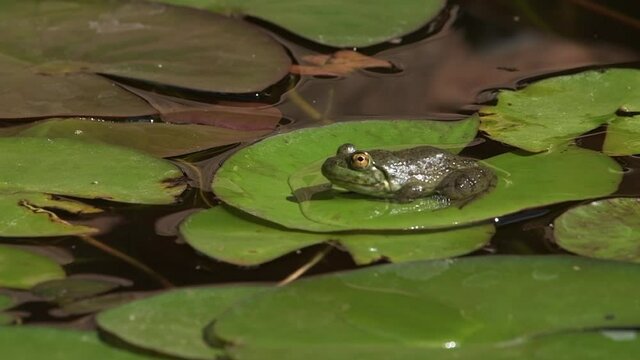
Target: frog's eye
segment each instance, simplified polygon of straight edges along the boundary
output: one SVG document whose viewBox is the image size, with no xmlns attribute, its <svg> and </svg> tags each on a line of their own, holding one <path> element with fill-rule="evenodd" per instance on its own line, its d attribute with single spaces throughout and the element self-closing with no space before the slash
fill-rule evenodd
<svg viewBox="0 0 640 360">
<path fill-rule="evenodd" d="M 352 168 L 357 170 L 361 169 L 365 169 L 369 167 L 371 163 L 371 159 L 369 154 L 366 152 L 355 152 L 351 157 L 351 166 Z"/>
</svg>

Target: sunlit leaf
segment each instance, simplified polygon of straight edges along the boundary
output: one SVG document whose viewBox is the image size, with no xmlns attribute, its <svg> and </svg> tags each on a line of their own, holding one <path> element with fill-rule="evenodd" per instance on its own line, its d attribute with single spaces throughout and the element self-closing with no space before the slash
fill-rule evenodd
<svg viewBox="0 0 640 360">
<path fill-rule="evenodd" d="M 485 160 L 485 164 L 494 169 L 499 179 L 497 187 L 461 208 L 450 206 L 445 209 L 437 209 L 441 205 L 428 196 L 406 204 L 328 189 L 328 182 L 319 172 L 323 160 L 334 154 L 339 145 L 349 142 L 364 150 L 394 146 L 405 146 L 429 144 L 446 148 L 467 143 L 475 135 L 475 119 L 458 122 L 373 121 L 342 123 L 324 127 L 300 130 L 269 138 L 239 151 L 226 161 L 215 176 L 213 183 L 214 192 L 226 203 L 254 215 L 290 228 L 314 231 L 336 231 L 340 230 L 442 228 L 467 224 L 489 219 L 532 207 L 607 195 L 615 191 L 622 177 L 621 168 L 614 160 L 597 152 L 573 147 L 564 150 L 530 156 L 513 153 L 507 153 Z M 585 178 L 586 173 L 595 174 Z"/>
<path fill-rule="evenodd" d="M 214 12 L 232 15 L 241 14 L 257 17 L 273 23 L 301 36 L 325 45 L 340 47 L 362 47 L 384 42 L 407 34 L 420 28 L 434 18 L 441 11 L 445 4 L 444 0 L 406 0 L 396 6 L 390 6 L 385 0 L 353 0 L 349 1 L 329 0 L 319 2 L 311 0 L 274 0 L 270 1 L 256 0 L 161 0 L 162 2 L 208 9 Z"/>
<path fill-rule="evenodd" d="M 346 273 L 337 273 L 298 281 L 285 287 L 265 291 L 232 307 L 215 321 L 206 334 L 211 344 L 222 344 L 240 359 L 256 359 L 274 352 L 288 350 L 290 355 L 283 358 L 296 359 L 295 352 L 300 350 L 308 359 L 347 358 L 340 355 L 345 350 L 359 350 L 372 356 L 355 357 L 377 359 L 402 358 L 467 359 L 455 355 L 493 350 L 508 351 L 524 344 L 524 353 L 538 351 L 536 347 L 527 345 L 527 341 L 535 341 L 534 336 L 596 328 L 636 327 L 640 322 L 640 290 L 629 285 L 640 275 L 640 267 L 630 264 L 564 256 L 490 256 L 378 266 Z M 549 355 L 551 348 L 564 348 L 551 340 L 551 347 L 540 353 Z M 438 354 L 446 349 L 450 351 L 437 357 L 425 356 L 434 353 Z M 469 357 L 492 360 L 493 356 Z M 593 339 L 601 344 L 603 339 Z M 554 356 L 537 359 L 558 358 Z"/>
<path fill-rule="evenodd" d="M 536 82 L 518 91 L 503 90 L 498 94 L 498 105 L 483 108 L 480 129 L 486 132 L 492 138 L 529 151 L 538 152 L 571 142 L 574 137 L 617 119 L 616 112 L 620 110 L 629 111 L 640 111 L 640 70 L 632 69 L 607 69 L 609 70 L 587 71 L 571 75 L 554 77 Z"/>
<path fill-rule="evenodd" d="M 611 198 L 595 201 L 570 209 L 556 219 L 554 223 L 554 236 L 558 245 L 567 250 L 585 256 L 599 258 L 640 262 L 640 208 L 640 198 Z"/>
<path fill-rule="evenodd" d="M 99 198 L 122 202 L 154 204 L 173 203 L 186 186 L 178 181 L 182 176 L 182 172 L 169 162 L 151 157 L 128 149 L 102 144 L 66 139 L 25 138 L 0 138 L 0 166 L 3 170 L 0 174 L 0 193 L 25 192 L 39 192 L 88 198 Z"/>
<path fill-rule="evenodd" d="M 51 139 L 60 138 L 67 138 L 95 142 L 100 142 L 132 148 L 160 157 L 171 157 L 234 143 L 253 140 L 267 134 L 270 130 L 241 131 L 204 125 L 180 125 L 160 123 L 132 122 L 128 123 L 120 122 L 96 121 L 85 119 L 53 119 L 39 122 L 14 135 L 21 136 L 39 137 Z"/>
<path fill-rule="evenodd" d="M 274 259 L 301 248 L 328 241 L 335 242 L 351 253 L 356 263 L 365 264 L 384 259 L 396 262 L 444 258 L 466 254 L 485 245 L 494 233 L 493 225 L 482 225 L 452 230 L 436 231 L 399 232 L 337 233 L 315 233 L 288 229 L 245 214 L 220 206 L 191 215 L 181 226 L 180 230 L 185 240 L 198 251 L 219 260 L 241 265 L 257 265 Z"/>
<path fill-rule="evenodd" d="M 21 289 L 27 289 L 39 283 L 51 280 L 65 278 L 65 273 L 61 266 L 52 260 L 44 256 L 9 246 L 0 245 L 0 287 L 5 287 Z"/>
<path fill-rule="evenodd" d="M 97 320 L 101 329 L 131 344 L 163 354 L 194 359 L 211 359 L 223 353 L 219 350 L 212 348 L 205 343 L 203 337 L 203 330 L 206 325 L 233 304 L 250 296 L 264 288 L 260 286 L 229 286 L 225 287 L 195 288 L 175 290 L 145 299 L 133 302 L 99 314 Z"/>
<path fill-rule="evenodd" d="M 620 156 L 631 155 L 640 153 L 640 116 L 634 116 L 632 117 L 618 117 L 608 125 L 605 139 L 603 145 L 603 152 L 612 156 Z"/>
</svg>

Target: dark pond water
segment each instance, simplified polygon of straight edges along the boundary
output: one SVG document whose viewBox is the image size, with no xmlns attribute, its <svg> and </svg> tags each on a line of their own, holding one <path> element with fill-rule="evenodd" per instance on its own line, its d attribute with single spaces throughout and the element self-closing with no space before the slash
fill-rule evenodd
<svg viewBox="0 0 640 360">
<path fill-rule="evenodd" d="M 290 77 L 262 93 L 229 97 L 167 89 L 156 90 L 200 100 L 218 100 L 265 101 L 278 107 L 284 115 L 277 132 L 320 125 L 300 104 L 300 98 L 326 118 L 336 121 L 377 118 L 385 119 L 416 118 L 449 120 L 463 118 L 477 110 L 481 104 L 492 101 L 495 89 L 516 87 L 527 79 L 584 68 L 618 64 L 637 67 L 640 51 L 640 2 L 607 2 L 608 10 L 601 7 L 605 1 L 544 1 L 460 1 L 450 3 L 447 12 L 433 23 L 391 44 L 359 49 L 362 53 L 391 61 L 401 71 L 361 71 L 345 78 Z M 198 167 L 205 177 L 204 198 L 194 186 L 183 195 L 181 203 L 170 206 L 142 206 L 99 202 L 100 206 L 110 209 L 106 215 L 78 220 L 107 229 L 98 239 L 146 264 L 176 286 L 237 282 L 278 281 L 285 278 L 329 245 L 312 246 L 257 267 L 241 267 L 218 262 L 198 254 L 177 236 L 176 226 L 191 210 L 208 207 L 207 202 L 216 202 L 208 186 L 216 169 L 225 158 L 245 144 L 240 144 L 232 148 L 213 149 L 183 157 Z M 469 255 L 560 253 L 549 235 L 548 224 L 575 201 L 523 212 L 497 219 L 498 231 L 488 247 Z M 122 291 L 155 290 L 163 287 L 138 270 L 74 237 L 62 237 L 53 239 L 6 239 L 3 243 L 42 244 L 64 249 L 73 255 L 74 261 L 64 267 L 69 274 L 103 274 L 131 280 L 133 284 Z M 269 31 L 284 44 L 295 57 L 316 52 L 330 52 L 334 49 L 317 46 L 260 21 L 251 20 Z M 304 276 L 356 268 L 350 255 L 335 247 L 316 265 Z M 619 194 L 640 196 L 640 158 L 622 157 L 617 159 L 627 170 Z M 482 158 L 508 151 L 509 147 L 488 139 L 464 150 L 465 155 Z M 75 317 L 56 319 L 48 315 L 49 305 L 31 303 L 18 308 L 33 313 L 25 322 L 70 321 Z M 583 147 L 599 149 L 604 138 L 599 128 L 578 140 Z M 295 85 L 295 98 L 288 92 Z"/>
</svg>

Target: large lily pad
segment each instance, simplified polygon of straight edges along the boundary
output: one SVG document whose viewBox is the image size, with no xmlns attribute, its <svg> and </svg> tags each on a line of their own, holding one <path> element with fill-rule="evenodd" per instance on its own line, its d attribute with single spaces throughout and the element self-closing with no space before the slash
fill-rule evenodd
<svg viewBox="0 0 640 360">
<path fill-rule="evenodd" d="M 52 260 L 44 256 L 27 251 L 7 246 L 0 245 L 0 287 L 7 287 L 21 289 L 27 289 L 39 283 L 46 281 L 64 278 L 65 273 L 61 266 Z"/>
<path fill-rule="evenodd" d="M 191 215 L 180 227 L 180 232 L 188 243 L 197 250 L 216 259 L 240 265 L 257 265 L 271 260 L 301 248 L 330 240 L 338 243 L 351 253 L 356 263 L 365 264 L 385 259 L 395 262 L 444 258 L 466 254 L 484 246 L 490 239 L 495 231 L 493 225 L 489 224 L 451 230 L 437 231 L 346 233 L 319 233 L 291 230 L 242 213 L 220 206 Z"/>
<path fill-rule="evenodd" d="M 178 181 L 182 176 L 181 171 L 169 162 L 151 157 L 128 149 L 113 146 L 67 139 L 28 138 L 0 138 L 0 145 L 0 166 L 3 170 L 0 174 L 0 193 L 31 192 L 41 192 L 62 195 L 68 195 L 86 198 L 99 198 L 122 202 L 152 204 L 162 204 L 173 203 L 178 195 L 184 190 L 185 186 Z"/>
<path fill-rule="evenodd" d="M 344 143 L 354 143 L 360 148 L 367 149 L 378 147 L 399 145 L 410 146 L 429 144 L 457 151 L 474 138 L 477 131 L 478 122 L 477 118 L 470 118 L 462 121 L 382 121 L 384 120 L 339 123 L 323 127 L 299 130 L 271 137 L 239 151 L 225 161 L 213 180 L 213 191 L 225 202 L 246 212 L 287 227 L 315 231 L 334 231 L 342 228 L 310 221 L 302 214 L 289 182 L 290 177 L 314 164 L 335 154 L 337 148 Z"/>
<path fill-rule="evenodd" d="M 387 41 L 407 34 L 420 28 L 432 19 L 441 11 L 445 4 L 444 0 L 407 0 L 391 6 L 385 0 L 353 0 L 349 1 L 331 0 L 319 2 L 312 0 L 274 0 L 270 1 L 256 0 L 160 0 L 163 2 L 207 9 L 219 13 L 233 15 L 239 13 L 263 19 L 282 27 L 298 35 L 325 45 L 340 47 L 357 47 L 368 46 Z"/>
<path fill-rule="evenodd" d="M 224 202 L 254 215 L 290 228 L 314 231 L 331 231 L 361 229 L 396 229 L 441 228 L 467 224 L 504 215 L 527 208 L 559 202 L 607 195 L 615 191 L 622 177 L 621 168 L 615 161 L 597 152 L 573 147 L 560 151 L 532 156 L 509 153 L 486 160 L 486 164 L 494 169 L 499 178 L 498 186 L 487 194 L 461 208 L 453 206 L 434 210 L 434 200 L 430 198 L 419 199 L 409 204 L 403 204 L 362 196 L 352 196 L 343 192 L 327 190 L 327 180 L 320 175 L 321 160 L 333 155 L 339 144 L 353 141 L 359 148 L 368 149 L 394 145 L 429 144 L 444 146 L 469 141 L 475 130 L 473 119 L 456 123 L 426 122 L 353 122 L 292 132 L 270 138 L 239 151 L 225 162 L 214 179 L 213 190 Z M 585 177 L 585 173 L 598 175 Z"/>
<path fill-rule="evenodd" d="M 622 156 L 636 154 L 640 153 L 640 116 L 634 116 L 632 117 L 618 117 L 608 125 L 605 139 L 603 145 L 603 152 L 612 156 Z"/>
<path fill-rule="evenodd" d="M 176 290 L 146 299 L 136 301 L 99 314 L 97 320 L 100 328 L 131 344 L 163 354 L 194 359 L 212 359 L 222 354 L 220 350 L 208 346 L 203 340 L 203 330 L 207 324 L 232 305 L 265 288 L 260 286 L 234 286 L 229 287 L 194 288 Z"/>
<path fill-rule="evenodd" d="M 305 347 L 309 358 L 339 358 L 343 348 L 375 349 L 368 358 L 378 359 L 399 358 L 423 358 L 419 356 L 398 356 L 398 348 L 404 353 L 423 354 L 444 349 L 477 350 L 492 346 L 504 349 L 521 344 L 535 336 L 600 327 L 634 327 L 640 324 L 640 289 L 628 286 L 640 275 L 640 267 L 629 264 L 565 256 L 498 256 L 494 257 L 471 257 L 452 260 L 407 263 L 373 267 L 347 273 L 339 273 L 298 281 L 285 287 L 267 291 L 234 306 L 217 319 L 206 335 L 211 344 L 226 344 L 229 350 L 254 354 L 240 359 L 252 358 L 275 349 L 295 351 Z M 448 359 L 460 354 L 450 350 Z M 319 350 L 314 355 L 311 349 Z"/>
<path fill-rule="evenodd" d="M 591 202 L 587 204 L 575 207 L 567 211 L 556 219 L 554 223 L 554 236 L 558 245 L 569 251 L 585 256 L 608 259 L 640 262 L 640 208 L 640 198 L 611 198 Z"/>
<path fill-rule="evenodd" d="M 13 75 L 3 78 L 3 89 L 38 88 L 35 99 L 62 102 L 57 108 L 49 103 L 39 104 L 40 116 L 71 115 L 93 115 L 92 106 L 104 113 L 109 104 L 119 106 L 126 93 L 100 78 L 82 74 L 95 73 L 112 75 L 205 91 L 245 93 L 262 90 L 282 78 L 288 71 L 291 62 L 284 49 L 268 35 L 250 24 L 218 15 L 192 9 L 138 1 L 64 1 L 60 0 L 41 2 L 9 0 L 0 4 L 0 69 L 10 67 L 12 71 L 0 70 Z M 23 90 L 16 94 L 0 92 L 0 109 L 10 108 L 4 116 L 33 115 L 34 111 L 13 103 L 17 99 L 29 99 L 31 104 L 37 103 Z M 150 108 L 139 99 L 122 101 L 134 113 L 148 113 Z M 53 79 L 45 80 L 45 87 L 34 78 L 49 74 Z M 123 113 L 112 109 L 113 114 Z M 71 81 L 61 81 L 60 76 Z M 81 104 L 72 105 L 77 99 Z M 107 95 L 102 100 L 98 96 Z"/>
<path fill-rule="evenodd" d="M 17 133 L 18 136 L 42 137 L 51 139 L 60 138 L 68 138 L 96 142 L 101 142 L 133 148 L 160 157 L 168 157 L 175 156 L 239 142 L 253 140 L 267 134 L 270 130 L 241 131 L 202 125 L 179 125 L 159 123 L 149 123 L 141 122 L 129 123 L 87 120 L 88 119 L 52 119 L 47 121 L 39 122 Z"/>
<path fill-rule="evenodd" d="M 56 236 L 96 233 L 97 229 L 85 226 L 71 224 L 61 219 L 49 209 L 59 209 L 73 213 L 93 213 L 101 211 L 91 206 L 67 199 L 55 199 L 51 195 L 39 193 L 0 193 L 0 236 L 7 237 Z"/>
<path fill-rule="evenodd" d="M 577 136 L 616 119 L 617 110 L 632 111 L 640 111 L 640 70 L 632 69 L 610 69 L 598 71 L 588 71 L 571 75 L 555 77 L 536 82 L 518 91 L 502 90 L 498 96 L 498 104 L 482 109 L 481 125 L 480 129 L 488 133 L 492 138 L 529 151 L 537 152 L 570 142 Z"/>
<path fill-rule="evenodd" d="M 10 359 L 49 360 L 75 360 L 98 359 L 121 360 L 149 360 L 154 358 L 147 356 L 124 351 L 107 345 L 101 342 L 95 332 L 82 332 L 44 327 L 26 326 L 10 326 L 0 328 L 0 353 L 3 358 Z"/>
</svg>

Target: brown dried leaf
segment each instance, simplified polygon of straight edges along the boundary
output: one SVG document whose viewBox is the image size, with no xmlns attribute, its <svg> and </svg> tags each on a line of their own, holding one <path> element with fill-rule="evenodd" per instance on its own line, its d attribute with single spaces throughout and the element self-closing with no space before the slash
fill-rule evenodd
<svg viewBox="0 0 640 360">
<path fill-rule="evenodd" d="M 393 68 L 393 64 L 388 61 L 379 59 L 361 54 L 357 52 L 349 50 L 341 50 L 333 54 L 311 55 L 304 56 L 302 60 L 313 65 L 292 65 L 290 72 L 296 74 L 315 76 L 345 76 L 359 69 L 378 68 Z"/>
</svg>

